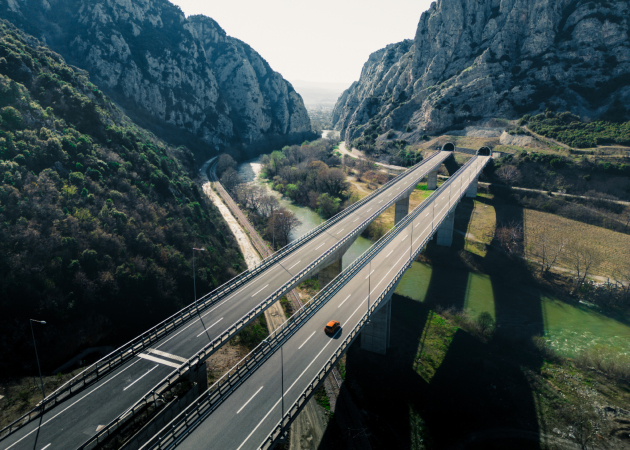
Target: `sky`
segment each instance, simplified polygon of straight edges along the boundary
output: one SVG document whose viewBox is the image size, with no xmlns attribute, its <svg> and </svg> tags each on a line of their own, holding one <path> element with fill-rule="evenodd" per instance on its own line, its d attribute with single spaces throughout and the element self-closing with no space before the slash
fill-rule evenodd
<svg viewBox="0 0 630 450">
<path fill-rule="evenodd" d="M 286 79 L 292 81 L 300 80 L 316 82 L 344 83 L 348 85 L 359 79 L 362 67 L 372 53 L 392 43 L 414 38 L 421 14 L 429 8 L 431 0 L 320 0 L 316 2 L 299 0 L 170 0 L 179 6 L 186 15 L 202 14 L 213 18 L 228 34 L 249 44 L 278 72 Z"/>
</svg>

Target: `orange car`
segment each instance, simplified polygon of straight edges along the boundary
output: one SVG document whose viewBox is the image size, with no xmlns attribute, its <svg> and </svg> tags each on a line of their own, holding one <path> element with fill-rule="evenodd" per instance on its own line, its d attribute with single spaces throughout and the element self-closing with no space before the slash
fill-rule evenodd
<svg viewBox="0 0 630 450">
<path fill-rule="evenodd" d="M 340 326 L 339 322 L 335 320 L 330 320 L 327 324 L 324 329 L 326 334 L 330 334 L 331 335 L 335 333 L 339 330 Z"/>
</svg>

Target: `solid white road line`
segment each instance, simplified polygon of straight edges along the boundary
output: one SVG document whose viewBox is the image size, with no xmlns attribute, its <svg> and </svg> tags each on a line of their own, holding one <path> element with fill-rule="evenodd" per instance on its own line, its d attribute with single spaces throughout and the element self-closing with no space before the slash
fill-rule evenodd
<svg viewBox="0 0 630 450">
<path fill-rule="evenodd" d="M 183 362 L 187 362 L 187 359 L 182 357 L 165 352 L 159 350 L 153 349 L 149 349 L 148 351 L 149 353 L 153 353 L 167 358 Z"/>
<path fill-rule="evenodd" d="M 370 274 L 374 273 L 375 269 L 371 271 L 365 278 L 366 279 L 367 279 L 372 275 Z"/>
<path fill-rule="evenodd" d="M 72 407 L 82 400 L 114 379 L 128 369 L 141 360 L 138 360 L 133 363 L 111 378 L 82 397 L 58 413 L 43 423 L 40 427 L 36 428 L 8 447 L 4 450 L 7 450 L 13 447 L 27 437 L 38 430 Z"/>
<path fill-rule="evenodd" d="M 166 360 L 142 353 L 141 353 L 137 355 L 137 356 L 144 359 L 161 364 L 169 366 L 174 368 L 178 368 L 182 365 L 181 364 L 177 364 Z"/>
<path fill-rule="evenodd" d="M 276 408 L 281 401 L 282 399 L 282 395 L 281 397 L 272 407 L 263 418 L 250 433 L 236 450 L 240 450 L 254 433 L 267 418 L 272 411 Z"/>
<path fill-rule="evenodd" d="M 299 351 L 306 343 L 316 332 L 317 331 L 313 331 L 313 332 L 298 348 Z"/>
<path fill-rule="evenodd" d="M 238 415 L 251 401 L 263 388 L 265 386 L 261 386 L 252 396 L 237 412 Z"/>
<path fill-rule="evenodd" d="M 219 319 L 218 320 L 203 331 L 196 336 L 199 337 L 204 334 L 205 334 L 207 330 L 208 330 L 218 323 L 222 320 L 223 320 L 223 317 Z M 184 362 L 186 361 L 188 360 L 184 360 Z"/>
<path fill-rule="evenodd" d="M 51 446 L 51 443 L 48 444 L 44 447 L 40 450 L 45 450 Z"/>
<path fill-rule="evenodd" d="M 147 375 L 158 367 L 160 367 L 157 365 L 155 366 L 143 375 L 132 383 L 123 389 L 124 392 L 146 376 Z"/>
<path fill-rule="evenodd" d="M 351 294 L 347 296 L 346 299 L 345 299 L 339 304 L 338 308 L 340 308 L 351 296 Z"/>
<path fill-rule="evenodd" d="M 270 285 L 268 284 L 266 285 L 258 291 L 251 296 L 252 297 L 256 296 L 259 293 L 267 287 Z"/>
<path fill-rule="evenodd" d="M 295 263 L 295 264 L 290 267 L 289 266 L 289 270 L 291 269 L 301 262 L 301 260 L 299 260 L 299 261 Z"/>
</svg>

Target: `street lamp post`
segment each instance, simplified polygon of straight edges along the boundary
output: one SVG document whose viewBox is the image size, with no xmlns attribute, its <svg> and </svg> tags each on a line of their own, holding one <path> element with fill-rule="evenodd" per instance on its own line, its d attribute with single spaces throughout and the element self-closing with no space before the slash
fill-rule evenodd
<svg viewBox="0 0 630 450">
<path fill-rule="evenodd" d="M 40 364 L 37 351 L 36 344 L 33 327 L 32 323 L 34 322 L 42 324 L 46 324 L 46 322 L 32 319 L 29 319 L 31 328 L 34 346 L 35 351 L 39 374 L 43 399 L 45 398 L 45 394 L 42 375 L 41 372 Z"/>
<path fill-rule="evenodd" d="M 275 252 L 275 218 L 276 214 L 281 215 L 283 215 L 283 213 L 279 213 L 273 212 L 272 215 L 272 242 L 273 252 Z"/>
</svg>

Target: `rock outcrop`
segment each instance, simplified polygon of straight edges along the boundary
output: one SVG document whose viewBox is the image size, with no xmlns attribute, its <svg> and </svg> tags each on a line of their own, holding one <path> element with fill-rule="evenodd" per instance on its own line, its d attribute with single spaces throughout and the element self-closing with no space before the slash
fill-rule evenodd
<svg viewBox="0 0 630 450">
<path fill-rule="evenodd" d="M 421 16 L 415 39 L 393 44 L 372 54 L 364 65 L 360 79 L 341 95 L 333 113 L 333 122 L 347 142 L 354 141 L 357 146 L 370 146 L 380 136 L 393 129 L 398 139 L 416 142 L 426 133 L 433 134 L 452 128 L 461 128 L 482 118 L 497 117 L 513 119 L 528 113 L 549 109 L 570 111 L 588 119 L 596 118 L 607 111 L 614 99 L 630 101 L 630 3 L 620 0 L 599 1 L 579 0 L 440 0 Z"/>
<path fill-rule="evenodd" d="M 127 113 L 141 123 L 160 123 L 188 131 L 215 149 L 242 143 L 250 143 L 271 135 L 288 135 L 310 131 L 310 121 L 302 100 L 290 84 L 271 68 L 267 62 L 247 44 L 230 36 L 213 20 L 204 16 L 186 17 L 178 7 L 165 0 L 37 0 L 0 0 L 0 15 L 44 41 L 71 63 L 89 72 L 93 82 L 125 108 Z"/>
</svg>

